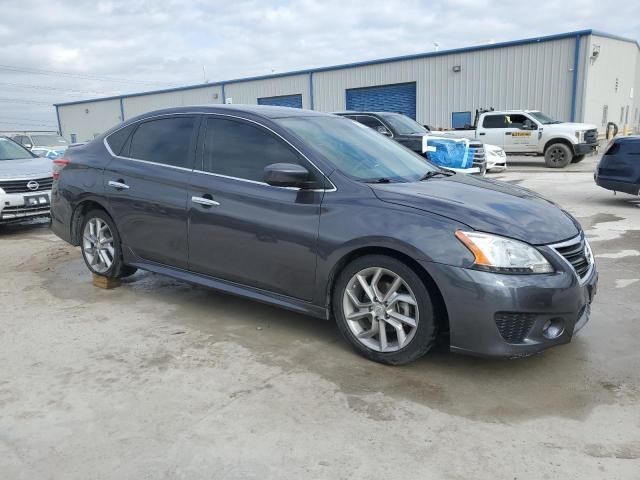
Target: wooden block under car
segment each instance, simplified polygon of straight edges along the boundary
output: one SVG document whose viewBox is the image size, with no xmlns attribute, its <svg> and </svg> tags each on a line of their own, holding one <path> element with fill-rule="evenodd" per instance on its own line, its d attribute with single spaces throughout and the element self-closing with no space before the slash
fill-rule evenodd
<svg viewBox="0 0 640 480">
<path fill-rule="evenodd" d="M 98 275 L 93 274 L 93 285 L 99 288 L 106 289 L 111 289 L 119 287 L 121 283 L 119 279 L 113 279 Z"/>
</svg>

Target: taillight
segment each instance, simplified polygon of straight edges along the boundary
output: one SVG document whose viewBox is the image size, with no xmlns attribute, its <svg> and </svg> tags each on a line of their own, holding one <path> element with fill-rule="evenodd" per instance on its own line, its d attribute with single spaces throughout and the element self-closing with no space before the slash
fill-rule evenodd
<svg viewBox="0 0 640 480">
<path fill-rule="evenodd" d="M 61 158 L 53 160 L 53 169 L 52 176 L 54 180 L 58 180 L 60 176 L 60 172 L 71 162 L 67 159 L 63 158 Z"/>
</svg>

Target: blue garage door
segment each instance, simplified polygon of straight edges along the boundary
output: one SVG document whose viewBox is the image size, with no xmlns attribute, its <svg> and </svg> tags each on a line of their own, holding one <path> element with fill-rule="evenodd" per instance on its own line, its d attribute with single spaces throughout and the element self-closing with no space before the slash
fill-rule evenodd
<svg viewBox="0 0 640 480">
<path fill-rule="evenodd" d="M 416 82 L 410 83 L 350 89 L 346 90 L 346 109 L 356 111 L 381 111 L 402 113 L 415 120 L 416 116 Z"/>
<path fill-rule="evenodd" d="M 302 108 L 302 94 L 297 94 L 295 95 L 291 95 L 270 97 L 258 98 L 258 104 L 262 105 L 281 106 L 295 108 Z"/>
</svg>

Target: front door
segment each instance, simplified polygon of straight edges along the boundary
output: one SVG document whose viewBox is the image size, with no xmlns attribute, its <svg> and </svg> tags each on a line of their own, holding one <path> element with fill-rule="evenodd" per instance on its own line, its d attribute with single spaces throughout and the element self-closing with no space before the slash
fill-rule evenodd
<svg viewBox="0 0 640 480">
<path fill-rule="evenodd" d="M 537 141 L 537 136 L 538 132 L 531 127 L 534 123 L 529 118 L 522 114 L 509 114 L 505 116 L 505 125 L 504 148 L 506 152 L 527 152 L 536 150 L 535 145 Z"/>
<path fill-rule="evenodd" d="M 303 190 L 270 186 L 263 182 L 264 167 L 274 163 L 300 163 L 318 176 L 317 170 L 287 143 L 271 131 L 251 121 L 212 115 L 204 119 L 204 150 L 193 175 L 189 197 L 189 269 L 195 272 L 308 301 L 312 299 L 316 267 L 316 253 L 321 203 L 324 192 L 320 190 Z"/>
<path fill-rule="evenodd" d="M 108 201 L 119 231 L 124 249 L 145 260 L 180 268 L 187 268 L 187 220 L 187 195 L 195 156 L 194 151 L 195 139 L 200 118 L 196 116 L 172 116 L 145 121 L 132 128 L 127 140 L 122 139 L 123 146 L 119 145 L 104 173 L 104 185 Z"/>
</svg>

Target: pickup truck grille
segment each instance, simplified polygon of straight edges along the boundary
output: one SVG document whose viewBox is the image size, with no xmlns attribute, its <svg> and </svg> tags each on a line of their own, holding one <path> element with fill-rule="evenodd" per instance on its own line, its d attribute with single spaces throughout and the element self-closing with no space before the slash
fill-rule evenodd
<svg viewBox="0 0 640 480">
<path fill-rule="evenodd" d="M 598 133 L 597 129 L 592 129 L 587 131 L 586 131 L 584 135 L 584 142 L 588 144 L 598 143 Z"/>
<path fill-rule="evenodd" d="M 5 193 L 27 193 L 52 190 L 52 177 L 45 177 L 47 178 L 42 178 L 23 180 L 12 180 L 0 181 L 0 189 L 4 190 Z M 27 187 L 31 183 L 32 188 Z"/>
<path fill-rule="evenodd" d="M 577 237 L 570 241 L 559 244 L 551 247 L 558 253 L 571 265 L 578 275 L 579 279 L 584 279 L 590 270 L 593 264 L 593 258 L 583 237 Z"/>
</svg>

